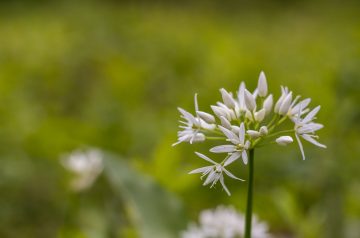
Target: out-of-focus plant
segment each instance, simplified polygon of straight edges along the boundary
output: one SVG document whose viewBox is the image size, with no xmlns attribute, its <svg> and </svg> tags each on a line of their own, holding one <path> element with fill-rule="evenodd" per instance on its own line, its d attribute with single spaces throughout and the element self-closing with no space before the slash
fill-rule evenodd
<svg viewBox="0 0 360 238">
<path fill-rule="evenodd" d="M 245 233 L 244 229 L 245 217 L 243 214 L 239 213 L 232 207 L 219 206 L 215 209 L 209 209 L 201 211 L 199 218 L 199 225 L 192 223 L 188 226 L 187 230 L 182 233 L 182 238 L 214 238 L 212 237 L 221 238 L 243 238 Z M 253 218 L 252 237 L 255 238 L 270 238 L 271 236 L 268 230 L 268 225 L 264 222 L 260 222 L 255 215 Z"/>
</svg>

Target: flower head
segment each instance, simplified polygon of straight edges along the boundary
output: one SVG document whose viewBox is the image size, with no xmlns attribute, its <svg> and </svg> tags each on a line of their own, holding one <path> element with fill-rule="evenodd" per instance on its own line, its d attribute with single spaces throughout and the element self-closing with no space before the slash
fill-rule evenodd
<svg viewBox="0 0 360 238">
<path fill-rule="evenodd" d="M 281 96 L 275 101 L 273 94 L 268 92 L 268 84 L 266 79 L 265 72 L 261 72 L 258 79 L 257 89 L 253 90 L 247 89 L 245 83 L 241 82 L 239 88 L 235 94 L 222 88 L 220 90 L 222 101 L 216 103 L 210 106 L 214 114 L 198 110 L 197 94 L 195 94 L 195 114 L 190 113 L 179 107 L 182 119 L 180 129 L 178 133 L 178 140 L 174 145 L 184 142 L 202 142 L 208 140 L 220 141 L 209 150 L 213 153 L 225 154 L 222 163 L 217 163 L 202 154 L 198 153 L 196 154 L 213 164 L 193 171 L 190 173 L 203 173 L 203 176 L 208 176 L 203 185 L 211 184 L 213 187 L 219 180 L 225 191 L 229 192 L 223 181 L 223 172 L 232 178 L 236 177 L 228 174 L 225 167 L 230 165 L 235 166 L 233 162 L 241 158 L 245 166 L 248 162 L 248 152 L 258 147 L 273 143 L 276 135 L 275 142 L 281 146 L 287 145 L 293 142 L 293 138 L 284 133 L 295 133 L 295 137 L 299 145 L 303 159 L 305 159 L 303 147 L 300 139 L 306 140 L 319 147 L 325 148 L 327 147 L 317 141 L 318 137 L 315 133 L 324 126 L 313 121 L 320 108 L 320 105 L 312 110 L 308 107 L 311 101 L 310 98 L 301 99 L 299 95 L 294 94 L 288 87 L 281 86 Z M 279 126 L 286 120 L 294 121 L 294 127 L 290 130 L 279 130 Z"/>
</svg>

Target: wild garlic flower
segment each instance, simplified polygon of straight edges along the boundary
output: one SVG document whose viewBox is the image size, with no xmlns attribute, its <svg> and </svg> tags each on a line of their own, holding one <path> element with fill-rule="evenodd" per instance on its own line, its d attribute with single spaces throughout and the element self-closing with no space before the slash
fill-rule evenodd
<svg viewBox="0 0 360 238">
<path fill-rule="evenodd" d="M 219 181 L 220 181 L 221 185 L 228 195 L 231 195 L 230 191 L 229 191 L 224 182 L 224 179 L 223 172 L 230 177 L 234 179 L 241 180 L 243 179 L 238 178 L 228 171 L 225 167 L 227 164 L 222 165 L 218 163 L 217 163 L 208 157 L 200 153 L 196 152 L 195 152 L 199 157 L 211 163 L 212 165 L 196 169 L 189 172 L 189 174 L 201 173 L 202 174 L 201 179 L 205 176 L 207 176 L 203 184 L 205 186 L 209 184 L 211 184 L 211 188 L 212 187 Z"/>
<path fill-rule="evenodd" d="M 219 206 L 215 209 L 211 210 L 211 209 L 202 211 L 199 216 L 199 225 L 192 223 L 188 226 L 187 230 L 182 232 L 181 237 L 184 238 L 240 238 L 244 237 L 244 228 L 245 218 L 243 214 L 237 213 L 235 209 L 231 207 Z M 268 231 L 268 225 L 263 222 L 259 222 L 255 216 L 253 219 L 252 232 L 252 238 L 270 238 L 271 236 Z"/>
<path fill-rule="evenodd" d="M 308 107 L 311 101 L 310 98 L 301 99 L 299 95 L 295 96 L 293 92 L 287 87 L 281 86 L 281 95 L 276 101 L 273 94 L 268 91 L 268 86 L 266 77 L 264 72 L 261 72 L 258 79 L 258 84 L 256 89 L 252 91 L 248 90 L 244 82 L 241 82 L 239 88 L 235 94 L 223 88 L 219 89 L 222 101 L 210 106 L 214 114 L 198 110 L 197 94 L 195 94 L 195 111 L 194 115 L 178 107 L 181 114 L 182 120 L 181 130 L 178 133 L 178 141 L 172 145 L 176 145 L 185 142 L 203 142 L 207 140 L 212 140 L 219 141 L 219 144 L 210 148 L 210 152 L 218 154 L 225 154 L 221 162 L 217 162 L 206 160 L 212 164 L 213 170 L 217 165 L 220 168 L 230 165 L 235 166 L 235 161 L 241 158 L 245 165 L 248 161 L 248 153 L 255 148 L 273 143 L 283 146 L 289 144 L 294 140 L 288 135 L 294 133 L 299 145 L 302 157 L 305 159 L 305 155 L 302 143 L 299 138 L 301 138 L 319 147 L 326 148 L 326 146 L 317 142 L 318 136 L 314 133 L 322 128 L 322 124 L 313 122 L 321 106 L 319 106 L 312 110 Z M 295 123 L 292 128 L 285 130 L 279 130 L 279 126 L 283 124 L 286 120 Z M 212 185 L 213 187 L 220 178 L 220 177 L 211 181 L 217 181 Z M 229 194 L 227 188 L 223 186 L 224 190 Z"/>
<path fill-rule="evenodd" d="M 182 130 L 178 132 L 178 141 L 172 145 L 174 146 L 182 142 L 190 142 L 191 145 L 194 142 L 200 142 L 205 140 L 205 135 L 200 130 L 214 130 L 216 126 L 210 122 L 215 122 L 215 118 L 211 115 L 207 113 L 199 111 L 198 106 L 197 97 L 196 93 L 194 98 L 195 104 L 195 112 L 197 116 L 194 116 L 190 113 L 183 109 L 179 107 L 178 110 L 182 114 L 181 117 L 187 121 L 180 121 Z M 204 119 L 201 118 L 206 118 Z"/>
<path fill-rule="evenodd" d="M 61 164 L 68 170 L 74 174 L 74 178 L 71 183 L 72 190 L 79 191 L 85 190 L 93 184 L 98 176 L 99 176 L 103 169 L 103 156 L 100 150 L 96 149 L 90 149 L 86 151 L 77 150 L 68 155 L 61 158 Z"/>
</svg>

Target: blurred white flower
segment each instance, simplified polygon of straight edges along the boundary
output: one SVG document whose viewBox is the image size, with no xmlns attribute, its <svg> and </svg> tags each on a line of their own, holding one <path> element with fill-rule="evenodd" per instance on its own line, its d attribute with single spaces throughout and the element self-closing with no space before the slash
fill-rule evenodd
<svg viewBox="0 0 360 238">
<path fill-rule="evenodd" d="M 215 209 L 211 210 L 205 210 L 200 213 L 199 220 L 199 225 L 193 224 L 193 223 L 189 225 L 187 230 L 182 232 L 181 237 L 184 238 L 240 238 L 244 237 L 244 230 L 245 218 L 243 214 L 237 213 L 235 209 L 231 207 L 219 206 Z M 254 217 L 252 223 L 252 238 L 270 238 L 271 236 L 268 231 L 268 225 L 263 222 L 259 222 L 255 216 Z"/>
<path fill-rule="evenodd" d="M 81 191 L 86 189 L 92 186 L 96 179 L 103 170 L 103 155 L 101 151 L 97 149 L 89 149 L 85 151 L 77 150 L 68 155 L 61 158 L 61 164 L 68 170 L 73 173 L 75 177 L 73 179 L 71 183 L 71 187 L 76 191 Z"/>
</svg>

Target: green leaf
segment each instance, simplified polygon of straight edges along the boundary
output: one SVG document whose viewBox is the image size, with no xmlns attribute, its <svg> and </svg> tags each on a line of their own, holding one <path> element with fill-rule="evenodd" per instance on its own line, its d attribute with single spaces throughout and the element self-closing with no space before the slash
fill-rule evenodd
<svg viewBox="0 0 360 238">
<path fill-rule="evenodd" d="M 158 238 L 166 238 L 177 237 L 178 232 L 183 226 L 184 216 L 182 214 L 183 209 L 180 201 L 153 181 L 150 177 L 141 174 L 129 165 L 127 161 L 121 158 L 116 157 L 113 155 L 107 154 L 105 157 L 105 175 L 108 179 L 111 186 L 118 195 L 125 201 L 125 205 L 129 211 L 132 220 L 139 232 L 140 237 L 149 238 L 157 237 Z"/>
</svg>

